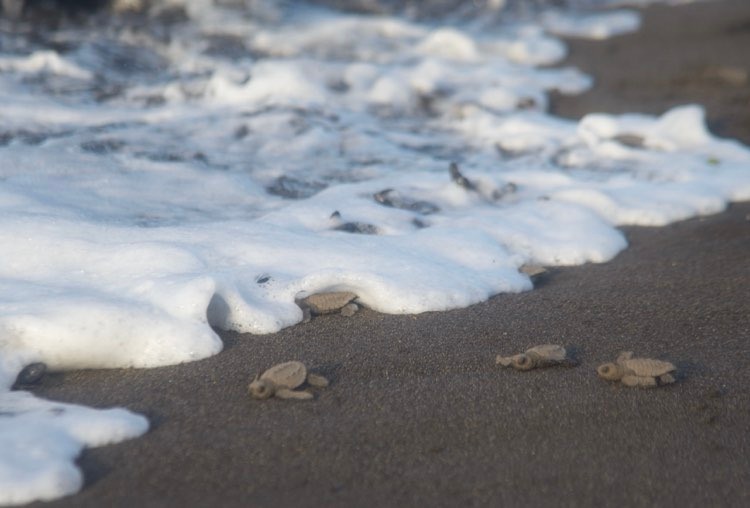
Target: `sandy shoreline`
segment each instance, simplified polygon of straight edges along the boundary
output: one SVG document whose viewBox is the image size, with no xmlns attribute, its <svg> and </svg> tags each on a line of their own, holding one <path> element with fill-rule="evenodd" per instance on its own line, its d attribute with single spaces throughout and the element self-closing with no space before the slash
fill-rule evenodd
<svg viewBox="0 0 750 508">
<path fill-rule="evenodd" d="M 47 376 L 35 391 L 40 396 L 99 407 L 122 406 L 149 416 L 153 428 L 146 436 L 118 445 L 84 451 L 79 461 L 87 481 L 82 493 L 41 506 L 750 506 L 750 373 L 747 368 L 750 344 L 750 203 L 739 203 L 720 215 L 683 221 L 663 228 L 626 228 L 630 247 L 610 263 L 549 270 L 533 292 L 500 296 L 466 309 L 413 316 L 388 316 L 365 310 L 353 317 L 327 316 L 267 336 L 224 335 L 226 350 L 215 357 L 191 364 L 150 370 L 81 371 Z M 715 77 L 717 66 L 750 70 L 750 58 L 737 48 L 750 47 L 750 3 L 740 0 L 645 10 L 644 32 L 601 42 L 572 41 L 571 63 L 597 75 L 599 87 L 583 96 L 556 99 L 552 110 L 572 117 L 590 111 L 659 113 L 676 104 L 704 102 L 714 131 L 750 142 L 750 84 Z M 263 367 L 292 358 L 301 359 L 333 381 L 313 402 L 253 401 L 246 396 L 247 380 Z M 657 390 L 631 390 L 600 381 L 593 370 L 623 349 L 674 361 L 680 371 L 677 385 Z M 580 366 L 522 373 L 495 367 L 494 356 L 545 342 L 559 342 L 574 349 Z M 710 71 L 705 75 L 691 71 L 702 66 Z"/>
</svg>

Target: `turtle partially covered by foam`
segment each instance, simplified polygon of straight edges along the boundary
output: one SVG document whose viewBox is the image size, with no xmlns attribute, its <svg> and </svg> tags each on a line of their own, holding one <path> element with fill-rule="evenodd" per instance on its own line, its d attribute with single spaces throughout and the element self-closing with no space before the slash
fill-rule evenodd
<svg viewBox="0 0 750 508">
<path fill-rule="evenodd" d="M 518 370 L 528 370 L 560 364 L 566 362 L 567 358 L 567 352 L 565 348 L 559 345 L 548 344 L 531 347 L 523 353 L 505 357 L 498 355 L 496 358 L 496 364 L 508 367 L 512 367 Z"/>
<path fill-rule="evenodd" d="M 633 358 L 633 352 L 622 352 L 614 363 L 605 363 L 596 369 L 601 378 L 612 381 L 620 381 L 627 386 L 648 388 L 666 384 L 674 383 L 675 379 L 672 374 L 677 369 L 671 362 L 647 358 Z"/>
<path fill-rule="evenodd" d="M 251 396 L 256 399 L 266 399 L 274 396 L 284 399 L 313 399 L 313 394 L 306 390 L 294 390 L 306 382 L 312 386 L 319 387 L 329 386 L 328 380 L 322 376 L 308 372 L 304 364 L 298 361 L 290 361 L 273 366 L 258 376 L 249 384 L 248 389 Z"/>
<path fill-rule="evenodd" d="M 335 313 L 338 312 L 345 316 L 349 317 L 355 314 L 359 309 L 359 305 L 353 300 L 357 299 L 357 295 L 351 292 L 345 291 L 332 291 L 312 294 L 303 298 L 297 298 L 295 301 L 299 307 L 303 310 L 303 320 L 306 322 L 310 320 L 312 316 Z"/>
</svg>

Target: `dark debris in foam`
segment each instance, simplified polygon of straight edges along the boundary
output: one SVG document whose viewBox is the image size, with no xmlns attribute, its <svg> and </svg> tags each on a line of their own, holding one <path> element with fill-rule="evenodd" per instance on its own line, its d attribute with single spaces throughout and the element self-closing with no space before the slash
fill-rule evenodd
<svg viewBox="0 0 750 508">
<path fill-rule="evenodd" d="M 18 129 L 20 130 L 0 131 L 0 146 L 5 146 L 17 141 L 26 145 L 40 145 L 49 139 L 63 137 L 70 135 L 72 131 L 45 132 L 39 131 L 31 131 L 24 129 Z"/>
<path fill-rule="evenodd" d="M 423 215 L 427 215 L 439 212 L 440 208 L 435 204 L 427 201 L 419 200 L 415 200 L 403 195 L 398 191 L 392 188 L 388 188 L 374 194 L 373 199 L 378 203 L 384 206 L 412 211 L 416 212 Z"/>
<path fill-rule="evenodd" d="M 341 224 L 334 227 L 333 229 L 337 231 L 348 232 L 348 233 L 367 234 L 374 235 L 379 234 L 379 229 L 374 225 L 366 223 L 360 222 L 346 222 Z"/>
<path fill-rule="evenodd" d="M 331 228 L 336 231 L 340 231 L 349 233 L 366 234 L 372 234 L 376 235 L 381 233 L 380 232 L 376 225 L 355 221 L 351 221 L 343 222 L 341 214 L 338 210 L 331 214 L 330 219 L 335 225 Z"/>
<path fill-rule="evenodd" d="M 41 362 L 34 362 L 24 367 L 17 376 L 14 386 L 14 388 L 36 384 L 43 378 L 47 371 L 47 367 L 45 363 Z"/>
<path fill-rule="evenodd" d="M 101 139 L 86 141 L 80 144 L 82 150 L 96 154 L 101 155 L 119 152 L 125 146 L 125 142 L 115 139 L 111 139 Z"/>
<path fill-rule="evenodd" d="M 274 195 L 289 199 L 302 199 L 310 197 L 316 194 L 327 187 L 325 183 L 318 181 L 306 181 L 284 175 L 282 175 L 275 180 L 272 184 L 267 187 L 267 192 Z"/>
</svg>

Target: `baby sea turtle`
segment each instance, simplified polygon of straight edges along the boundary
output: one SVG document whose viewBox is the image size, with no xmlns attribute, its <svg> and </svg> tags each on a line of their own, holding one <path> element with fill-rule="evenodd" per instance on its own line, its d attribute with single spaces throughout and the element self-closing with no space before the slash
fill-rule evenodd
<svg viewBox="0 0 750 508">
<path fill-rule="evenodd" d="M 548 344 L 533 347 L 520 354 L 506 357 L 499 355 L 496 358 L 496 364 L 508 367 L 511 366 L 518 370 L 530 370 L 534 368 L 546 367 L 562 363 L 566 361 L 566 349 L 560 345 Z"/>
<path fill-rule="evenodd" d="M 633 387 L 655 387 L 659 385 L 674 383 L 675 379 L 671 374 L 677 369 L 672 363 L 648 358 L 633 358 L 633 352 L 624 352 L 619 355 L 614 363 L 605 363 L 597 368 L 598 375 L 606 380 L 615 381 L 619 380 L 625 385 Z"/>
<path fill-rule="evenodd" d="M 298 361 L 289 361 L 271 367 L 260 375 L 255 377 L 248 387 L 250 395 L 256 399 L 266 399 L 274 396 L 284 399 L 298 399 L 305 400 L 314 398 L 311 392 L 303 390 L 297 391 L 293 390 L 302 385 L 305 381 L 312 386 L 319 387 L 326 387 L 329 383 L 327 379 L 322 376 L 307 372 L 305 365 Z"/>
<path fill-rule="evenodd" d="M 359 306 L 354 301 L 357 297 L 355 293 L 344 291 L 330 292 L 318 293 L 296 300 L 297 305 L 303 310 L 304 318 L 305 322 L 309 321 L 313 315 L 329 314 L 339 312 L 346 317 L 350 317 L 359 310 Z"/>
</svg>

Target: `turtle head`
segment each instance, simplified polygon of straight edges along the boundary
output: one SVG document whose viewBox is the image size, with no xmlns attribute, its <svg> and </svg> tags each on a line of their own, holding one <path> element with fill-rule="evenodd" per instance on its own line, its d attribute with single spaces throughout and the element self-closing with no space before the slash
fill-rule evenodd
<svg viewBox="0 0 750 508">
<path fill-rule="evenodd" d="M 615 363 L 605 363 L 597 368 L 598 375 L 603 379 L 615 381 L 621 379 L 624 374 L 623 369 L 621 366 Z"/>
<path fill-rule="evenodd" d="M 274 385 L 270 381 L 258 378 L 260 376 L 256 376 L 254 380 L 249 384 L 248 389 L 251 396 L 256 399 L 266 399 L 271 397 L 274 393 Z"/>
<path fill-rule="evenodd" d="M 517 369 L 523 371 L 532 369 L 535 365 L 534 360 L 529 356 L 525 354 L 518 354 L 513 357 L 511 361 L 512 366 Z"/>
</svg>

